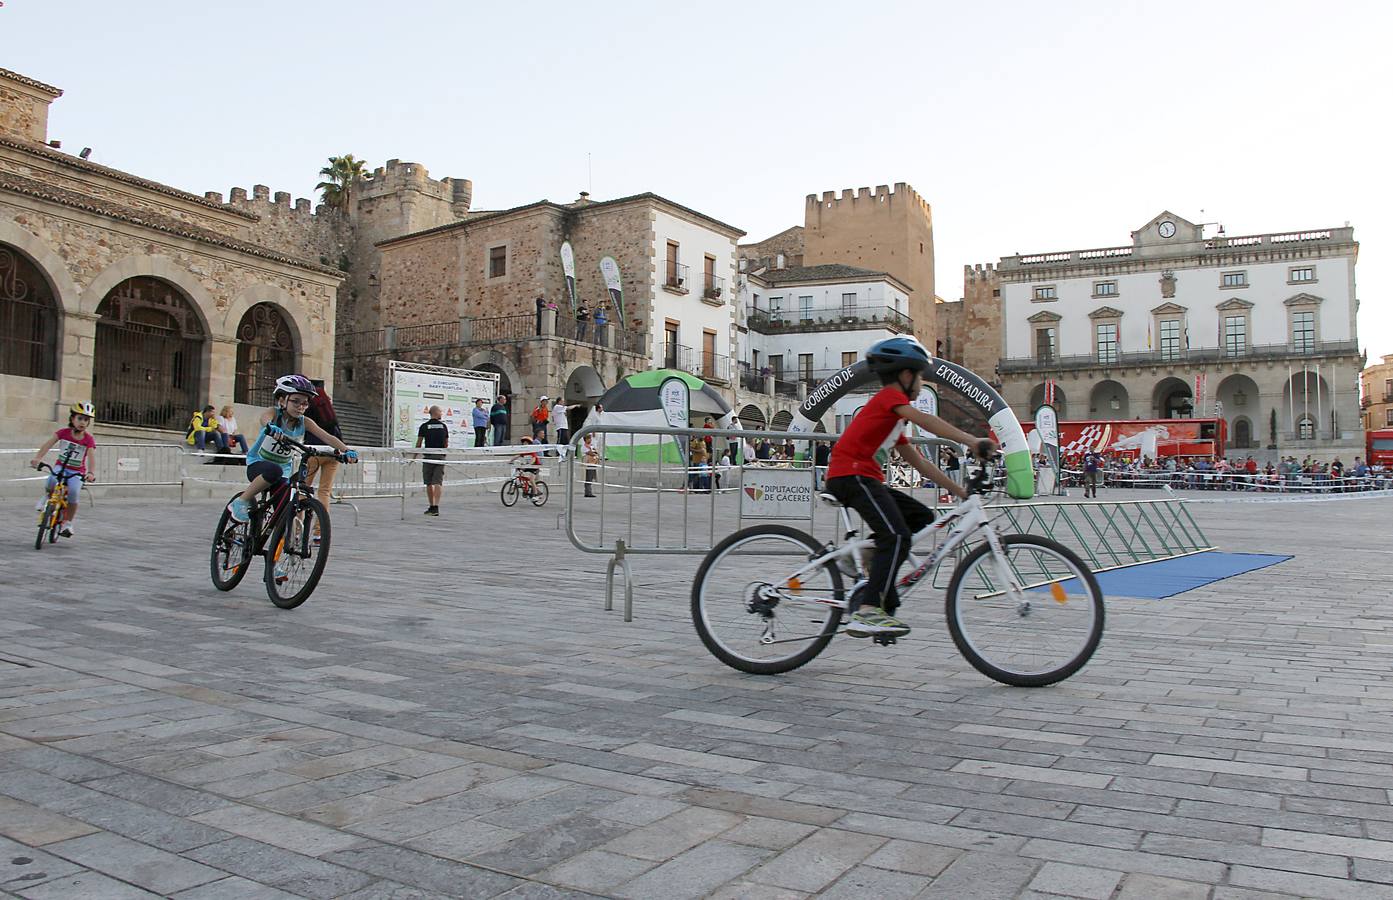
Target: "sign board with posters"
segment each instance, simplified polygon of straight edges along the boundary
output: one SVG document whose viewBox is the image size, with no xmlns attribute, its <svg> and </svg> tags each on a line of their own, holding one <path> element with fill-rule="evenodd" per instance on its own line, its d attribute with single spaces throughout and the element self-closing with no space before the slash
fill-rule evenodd
<svg viewBox="0 0 1393 900">
<path fill-rule="evenodd" d="M 913 408 L 927 414 L 937 416 L 939 407 L 939 396 L 933 388 L 926 385 L 912 402 Z M 935 437 L 932 433 L 916 424 L 914 431 L 919 437 Z"/>
<path fill-rule="evenodd" d="M 439 406 L 450 436 L 450 447 L 473 447 L 473 429 L 470 415 L 476 399 L 483 398 L 487 406 L 491 406 L 498 393 L 499 374 L 390 360 L 385 385 L 386 422 L 389 428 L 388 445 L 394 447 L 414 447 L 419 426 L 429 419 L 429 407 Z"/>
<path fill-rule="evenodd" d="M 1057 411 L 1051 405 L 1042 405 L 1036 410 L 1034 420 L 1035 429 L 1032 434 L 1038 435 L 1040 447 L 1048 462 L 1048 470 L 1042 468 L 1037 474 L 1037 488 L 1040 494 L 1052 493 L 1057 485 L 1061 484 L 1058 478 L 1061 461 L 1059 442 L 1059 431 Z"/>
<path fill-rule="evenodd" d="M 690 406 L 690 392 L 688 386 L 682 379 L 674 377 L 663 381 L 659 389 L 659 396 L 662 408 L 667 424 L 674 428 L 687 428 L 689 424 Z"/>
<path fill-rule="evenodd" d="M 813 503 L 815 495 L 812 470 L 808 468 L 767 468 L 760 466 L 745 466 L 743 470 L 740 513 L 742 519 L 811 519 L 813 512 Z"/>
</svg>

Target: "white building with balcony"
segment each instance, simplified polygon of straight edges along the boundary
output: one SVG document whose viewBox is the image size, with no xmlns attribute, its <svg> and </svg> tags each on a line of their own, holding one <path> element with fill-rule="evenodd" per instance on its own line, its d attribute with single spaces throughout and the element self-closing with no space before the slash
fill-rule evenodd
<svg viewBox="0 0 1393 900">
<path fill-rule="evenodd" d="M 999 265 L 1003 344 L 999 369 L 1004 395 L 1024 421 L 1042 401 L 1046 380 L 1056 383 L 1056 403 L 1062 419 L 1118 419 L 1220 416 L 1227 421 L 1230 451 L 1275 450 L 1284 455 L 1357 446 L 1359 439 L 1358 374 L 1364 364 L 1357 341 L 1355 271 L 1358 249 L 1350 227 L 1242 236 L 1204 236 L 1203 227 L 1165 211 L 1133 233 L 1131 245 L 1003 257 Z"/>
<path fill-rule="evenodd" d="M 866 348 L 878 340 L 898 334 L 913 334 L 914 325 L 908 314 L 911 288 L 890 274 L 839 264 L 781 267 L 776 265 L 743 272 L 738 276 L 737 351 L 740 397 L 747 405 L 768 406 L 759 402 L 763 397 L 796 401 L 825 378 L 861 357 Z M 752 424 L 753 413 L 741 417 Z"/>
<path fill-rule="evenodd" d="M 743 232 L 694 216 L 683 216 L 659 206 L 652 216 L 655 264 L 651 289 L 652 303 L 653 365 L 690 372 L 720 388 L 729 388 L 733 379 L 733 333 L 736 317 L 736 242 Z"/>
</svg>

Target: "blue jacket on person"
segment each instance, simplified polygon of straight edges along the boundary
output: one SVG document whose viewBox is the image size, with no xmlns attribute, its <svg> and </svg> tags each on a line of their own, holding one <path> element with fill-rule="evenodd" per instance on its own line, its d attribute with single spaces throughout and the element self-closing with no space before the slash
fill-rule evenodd
<svg viewBox="0 0 1393 900">
<path fill-rule="evenodd" d="M 473 427 L 484 427 L 489 424 L 490 412 L 476 405 L 471 411 L 471 419 Z"/>
</svg>

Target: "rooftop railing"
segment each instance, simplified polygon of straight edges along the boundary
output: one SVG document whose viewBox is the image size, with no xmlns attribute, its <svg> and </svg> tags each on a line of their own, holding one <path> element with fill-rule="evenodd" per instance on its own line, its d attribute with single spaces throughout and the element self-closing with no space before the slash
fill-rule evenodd
<svg viewBox="0 0 1393 900">
<path fill-rule="evenodd" d="M 749 328 L 764 333 L 771 333 L 792 331 L 843 330 L 852 328 L 885 327 L 898 332 L 912 332 L 913 320 L 907 315 L 889 306 L 841 306 L 798 307 L 773 310 L 755 307 L 746 307 L 746 322 Z"/>
</svg>

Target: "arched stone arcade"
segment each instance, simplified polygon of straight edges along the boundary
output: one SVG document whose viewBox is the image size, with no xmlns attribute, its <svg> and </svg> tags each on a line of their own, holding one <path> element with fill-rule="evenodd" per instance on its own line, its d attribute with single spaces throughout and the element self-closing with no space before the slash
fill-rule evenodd
<svg viewBox="0 0 1393 900">
<path fill-rule="evenodd" d="M 139 276 L 123 280 L 110 289 L 96 306 L 97 322 L 94 358 L 93 399 L 99 420 L 109 423 L 176 430 L 184 428 L 194 410 L 204 405 L 205 363 L 207 336 L 201 317 L 185 294 L 173 284 L 156 277 Z"/>
<path fill-rule="evenodd" d="M 51 282 L 38 264 L 16 247 L 0 242 L 0 374 L 47 380 L 57 379 L 57 361 L 60 351 L 60 306 Z"/>
<path fill-rule="evenodd" d="M 275 303 L 261 302 L 248 309 L 237 325 L 235 336 L 237 342 L 234 385 L 234 402 L 268 406 L 272 404 L 275 379 L 281 375 L 299 371 L 297 343 L 289 319 Z"/>
</svg>

